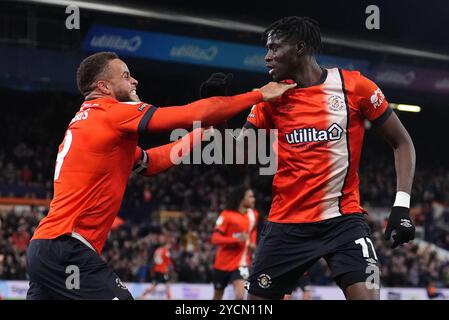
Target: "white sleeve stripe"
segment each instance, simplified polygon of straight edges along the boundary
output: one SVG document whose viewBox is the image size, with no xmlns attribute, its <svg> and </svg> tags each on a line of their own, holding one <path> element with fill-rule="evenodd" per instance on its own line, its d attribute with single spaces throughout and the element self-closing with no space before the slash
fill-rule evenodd
<svg viewBox="0 0 449 320">
<path fill-rule="evenodd" d="M 126 104 L 135 105 L 140 104 L 145 102 L 121 102 L 119 103 Z"/>
</svg>

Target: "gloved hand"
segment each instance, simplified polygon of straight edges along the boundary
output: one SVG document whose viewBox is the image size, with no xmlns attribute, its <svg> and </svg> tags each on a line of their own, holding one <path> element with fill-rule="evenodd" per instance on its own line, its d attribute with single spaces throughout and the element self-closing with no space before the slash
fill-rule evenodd
<svg viewBox="0 0 449 320">
<path fill-rule="evenodd" d="M 409 216 L 409 208 L 404 207 L 394 206 L 391 210 L 386 229 L 385 234 L 385 239 L 389 240 L 394 229 L 397 233 L 393 237 L 393 243 L 391 248 L 395 248 L 399 245 L 407 242 L 414 239 L 415 235 L 415 227 Z"/>
<path fill-rule="evenodd" d="M 227 90 L 229 85 L 233 78 L 233 74 L 230 73 L 226 75 L 223 73 L 213 73 L 209 78 L 209 79 L 202 83 L 200 87 L 200 98 L 206 98 L 216 96 L 223 96 L 227 95 Z"/>
</svg>

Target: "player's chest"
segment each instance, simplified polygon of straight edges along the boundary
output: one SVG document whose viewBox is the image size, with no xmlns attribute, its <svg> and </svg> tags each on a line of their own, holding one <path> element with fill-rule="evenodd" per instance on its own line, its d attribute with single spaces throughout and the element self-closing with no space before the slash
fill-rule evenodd
<svg viewBox="0 0 449 320">
<path fill-rule="evenodd" d="M 341 128 L 346 128 L 349 114 L 349 107 L 346 102 L 344 95 L 336 90 L 335 92 L 330 91 L 326 94 L 321 93 L 317 94 L 298 94 L 283 101 L 283 103 L 278 105 L 273 115 L 273 119 L 274 127 L 281 132 L 290 132 L 293 130 L 307 129 L 326 130 L 332 126 L 337 126 Z"/>
<path fill-rule="evenodd" d="M 229 221 L 229 228 L 231 232 L 243 232 L 243 231 L 247 232 L 249 228 L 249 221 L 246 215 L 239 215 L 241 216 L 234 215 L 236 216 L 232 216 Z"/>
</svg>

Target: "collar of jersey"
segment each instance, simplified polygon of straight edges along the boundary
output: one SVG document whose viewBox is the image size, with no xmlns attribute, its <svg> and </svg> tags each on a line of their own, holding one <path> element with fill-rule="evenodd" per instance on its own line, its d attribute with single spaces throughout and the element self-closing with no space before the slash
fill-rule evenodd
<svg viewBox="0 0 449 320">
<path fill-rule="evenodd" d="M 323 84 L 326 81 L 328 73 L 328 70 L 324 68 L 321 68 L 322 72 L 322 73 L 317 83 L 313 84 L 309 86 L 305 87 L 299 85 L 295 88 L 292 89 L 305 89 Z M 285 79 L 287 80 L 282 80 L 281 83 L 285 83 L 290 84 L 294 83 L 294 80 L 290 79 Z"/>
</svg>

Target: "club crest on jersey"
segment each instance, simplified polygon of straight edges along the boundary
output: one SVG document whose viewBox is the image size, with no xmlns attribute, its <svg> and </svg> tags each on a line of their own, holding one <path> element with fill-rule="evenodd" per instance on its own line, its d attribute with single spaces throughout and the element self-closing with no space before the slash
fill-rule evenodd
<svg viewBox="0 0 449 320">
<path fill-rule="evenodd" d="M 258 278 L 258 283 L 261 288 L 266 289 L 270 287 L 272 282 L 271 277 L 269 275 L 265 274 L 260 274 Z"/>
<path fill-rule="evenodd" d="M 340 140 L 342 136 L 343 130 L 338 124 L 334 123 L 326 130 L 317 130 L 315 127 L 309 128 L 294 129 L 292 132 L 285 134 L 286 139 L 289 144 L 297 144 L 310 142 L 314 142 L 333 141 Z"/>
<path fill-rule="evenodd" d="M 328 98 L 328 105 L 330 110 L 335 111 L 340 111 L 344 109 L 345 105 L 344 101 L 341 97 L 334 95 L 333 95 Z"/>
<path fill-rule="evenodd" d="M 375 109 L 377 108 L 384 102 L 385 98 L 381 90 L 378 87 L 378 89 L 374 91 L 373 95 L 370 97 L 370 101 L 373 106 Z"/>
</svg>

